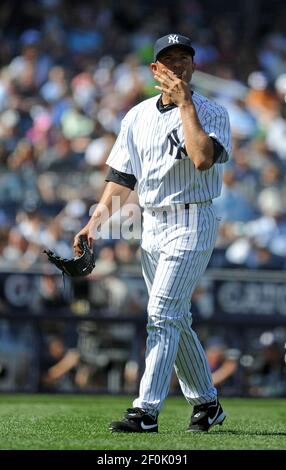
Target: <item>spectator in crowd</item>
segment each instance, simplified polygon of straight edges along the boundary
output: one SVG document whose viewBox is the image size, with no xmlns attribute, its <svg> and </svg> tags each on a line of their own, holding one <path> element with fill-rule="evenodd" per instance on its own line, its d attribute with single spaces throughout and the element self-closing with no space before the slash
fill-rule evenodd
<svg viewBox="0 0 286 470">
<path fill-rule="evenodd" d="M 286 397 L 286 374 L 285 351 L 285 334 L 282 339 L 276 332 L 266 331 L 260 336 L 259 341 L 258 350 L 255 355 L 253 364 L 248 372 L 248 392 L 251 396 L 274 397 Z"/>
<path fill-rule="evenodd" d="M 258 202 L 262 216 L 243 225 L 239 224 L 233 226 L 234 230 L 238 236 L 237 240 L 228 247 L 226 251 L 226 257 L 232 264 L 243 265 L 249 268 L 282 269 L 284 264 L 284 260 L 286 253 L 286 245 L 285 241 L 286 231 L 286 210 L 278 189 L 270 187 L 262 190 L 258 198 Z M 240 238 L 239 235 L 245 235 Z M 238 232 L 242 229 L 242 233 Z"/>
<path fill-rule="evenodd" d="M 224 222 L 235 221 L 241 221 L 245 222 L 253 219 L 255 215 L 255 211 L 250 202 L 246 198 L 241 190 L 239 183 L 236 178 L 235 169 L 230 165 L 226 165 L 226 169 L 224 171 L 222 192 L 220 197 L 214 200 L 214 206 L 217 210 L 218 214 Z"/>
<path fill-rule="evenodd" d="M 272 122 L 269 126 L 267 131 L 266 140 L 268 146 L 270 150 L 274 152 L 282 160 L 285 165 L 286 161 L 286 138 L 285 133 L 286 135 L 286 105 L 285 101 L 281 103 L 279 113 Z M 286 97 L 286 90 L 285 95 Z"/>
<path fill-rule="evenodd" d="M 240 353 L 238 349 L 232 348 L 228 348 L 223 338 L 214 336 L 210 338 L 206 341 L 206 354 L 212 374 L 213 382 L 215 386 L 219 391 L 220 395 L 237 395 L 239 392 L 237 385 L 239 381 L 238 379 L 239 359 Z"/>
<path fill-rule="evenodd" d="M 40 386 L 42 391 L 73 391 L 75 388 L 75 371 L 80 359 L 80 355 L 78 351 L 74 349 L 68 349 L 65 344 L 63 338 L 59 335 L 52 335 L 47 338 L 47 348 L 41 363 L 41 384 Z"/>
</svg>

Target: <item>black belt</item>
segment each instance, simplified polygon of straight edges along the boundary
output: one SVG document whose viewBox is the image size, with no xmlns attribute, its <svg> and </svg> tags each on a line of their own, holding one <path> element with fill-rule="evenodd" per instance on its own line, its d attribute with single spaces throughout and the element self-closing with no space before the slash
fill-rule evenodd
<svg viewBox="0 0 286 470">
<path fill-rule="evenodd" d="M 200 207 L 200 206 L 204 206 L 207 205 L 212 204 L 212 200 L 208 200 L 210 201 L 201 202 L 195 203 L 197 202 L 191 203 L 185 203 L 184 205 L 184 209 L 189 209 L 191 205 L 192 206 L 196 205 Z"/>
<path fill-rule="evenodd" d="M 187 210 L 192 206 L 203 206 L 207 205 L 212 204 L 212 200 L 210 200 L 208 201 L 196 203 L 182 203 L 174 204 L 173 207 L 174 210 L 177 210 L 177 207 L 181 208 L 181 210 L 183 206 L 185 210 Z M 168 212 L 167 210 L 163 210 L 162 212 L 163 214 L 167 214 Z M 153 209 L 152 214 L 154 217 L 156 213 Z"/>
</svg>

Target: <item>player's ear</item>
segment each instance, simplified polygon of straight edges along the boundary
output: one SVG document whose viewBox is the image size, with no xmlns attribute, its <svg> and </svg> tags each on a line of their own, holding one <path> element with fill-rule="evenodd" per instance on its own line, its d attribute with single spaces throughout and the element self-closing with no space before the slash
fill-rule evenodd
<svg viewBox="0 0 286 470">
<path fill-rule="evenodd" d="M 150 66 L 150 70 L 154 73 L 158 70 L 158 66 L 157 63 L 151 63 Z"/>
<path fill-rule="evenodd" d="M 192 71 L 193 73 L 196 69 L 196 64 L 193 60 L 192 65 Z"/>
</svg>

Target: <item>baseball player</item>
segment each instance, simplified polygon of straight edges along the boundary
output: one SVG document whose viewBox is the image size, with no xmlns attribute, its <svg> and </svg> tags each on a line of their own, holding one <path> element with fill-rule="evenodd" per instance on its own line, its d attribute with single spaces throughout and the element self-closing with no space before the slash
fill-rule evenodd
<svg viewBox="0 0 286 470">
<path fill-rule="evenodd" d="M 125 414 L 123 420 L 111 423 L 110 430 L 114 432 L 158 432 L 158 416 L 168 392 L 172 371 L 174 366 L 184 397 L 194 408 L 188 428 L 189 432 L 208 431 L 212 426 L 223 423 L 225 415 L 218 399 L 204 351 L 196 334 L 192 329 L 191 298 L 193 291 L 206 268 L 215 244 L 218 227 L 218 221 L 211 201 L 220 195 L 222 180 L 222 164 L 229 159 L 231 139 L 228 115 L 223 107 L 191 90 L 189 83 L 195 68 L 194 58 L 195 52 L 188 37 L 177 34 L 169 34 L 156 40 L 154 51 L 154 62 L 150 65 L 160 94 L 142 102 L 131 109 L 123 120 L 119 135 L 107 161 L 111 169 L 106 179 L 107 183 L 100 202 L 106 206 L 111 214 L 111 197 L 119 195 L 123 204 L 137 183 L 139 202 L 143 210 L 143 228 L 141 248 L 142 270 L 149 294 L 145 373 L 141 379 L 139 395 Z M 86 235 L 91 246 L 101 215 L 95 210 L 88 223 L 74 238 L 74 251 L 79 254 L 79 235 Z"/>
</svg>

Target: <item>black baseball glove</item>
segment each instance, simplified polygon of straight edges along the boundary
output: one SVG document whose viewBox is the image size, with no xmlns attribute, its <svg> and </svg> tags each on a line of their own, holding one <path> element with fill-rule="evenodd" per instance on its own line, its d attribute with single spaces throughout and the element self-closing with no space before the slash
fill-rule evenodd
<svg viewBox="0 0 286 470">
<path fill-rule="evenodd" d="M 89 249 L 86 238 L 82 235 L 80 238 L 80 244 L 82 253 L 81 256 L 68 259 L 58 256 L 53 252 L 49 250 L 44 250 L 48 257 L 49 261 L 62 271 L 62 273 L 72 277 L 76 277 L 85 276 L 91 273 L 95 266 L 95 258 L 93 252 Z"/>
</svg>

